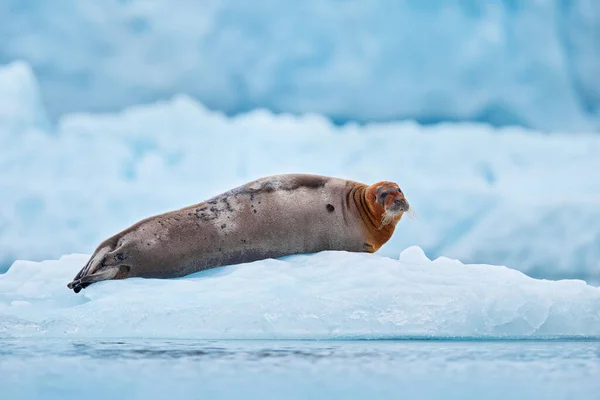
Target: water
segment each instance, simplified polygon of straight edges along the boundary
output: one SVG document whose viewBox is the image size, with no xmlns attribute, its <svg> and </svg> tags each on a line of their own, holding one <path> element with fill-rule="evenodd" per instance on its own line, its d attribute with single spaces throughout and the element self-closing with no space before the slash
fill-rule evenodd
<svg viewBox="0 0 600 400">
<path fill-rule="evenodd" d="M 138 399 L 190 398 L 331 399 L 417 398 L 556 399 L 597 399 L 600 392 L 600 341 L 446 341 L 430 340 L 378 341 L 233 341 L 130 339 L 125 340 L 55 339 L 2 339 L 0 343 L 0 388 L 3 399 L 68 399 L 73 398 L 96 399 L 123 398 Z"/>
</svg>

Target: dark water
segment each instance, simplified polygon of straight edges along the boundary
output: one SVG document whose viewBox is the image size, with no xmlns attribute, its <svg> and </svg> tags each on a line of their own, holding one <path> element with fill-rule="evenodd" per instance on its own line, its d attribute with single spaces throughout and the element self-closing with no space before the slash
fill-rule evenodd
<svg viewBox="0 0 600 400">
<path fill-rule="evenodd" d="M 288 341 L 233 341 L 175 340 L 5 339 L 0 341 L 0 398 L 5 399 L 104 399 L 117 398 L 140 399 L 191 398 L 321 399 L 430 398 L 459 399 L 600 399 L 600 341 Z"/>
</svg>

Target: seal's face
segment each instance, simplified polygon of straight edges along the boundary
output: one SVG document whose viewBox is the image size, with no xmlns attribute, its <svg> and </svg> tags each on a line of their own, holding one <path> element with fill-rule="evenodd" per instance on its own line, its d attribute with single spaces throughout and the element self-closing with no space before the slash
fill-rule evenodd
<svg viewBox="0 0 600 400">
<path fill-rule="evenodd" d="M 397 222 L 404 212 L 409 211 L 409 204 L 405 198 L 404 194 L 396 183 L 390 182 L 380 182 L 374 185 L 373 185 L 370 191 L 374 203 L 378 206 L 382 207 L 382 221 L 383 225 L 387 225 L 393 221 Z"/>
<path fill-rule="evenodd" d="M 377 185 L 375 192 L 375 201 L 379 204 L 384 207 L 385 211 L 388 211 L 394 213 L 408 211 L 409 205 L 403 193 L 396 183 L 386 183 L 388 182 Z"/>
</svg>

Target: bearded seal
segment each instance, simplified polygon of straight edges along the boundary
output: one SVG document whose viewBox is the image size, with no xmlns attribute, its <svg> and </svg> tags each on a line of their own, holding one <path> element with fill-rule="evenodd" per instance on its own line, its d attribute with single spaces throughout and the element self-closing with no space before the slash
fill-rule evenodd
<svg viewBox="0 0 600 400">
<path fill-rule="evenodd" d="M 374 253 L 390 239 L 404 212 L 409 209 L 409 205 L 397 183 L 382 181 L 369 186 L 363 183 L 326 176 L 299 174 L 289 174 L 264 177 L 228 191 L 201 203 L 147 218 L 107 239 L 99 245 L 87 263 L 67 286 L 76 293 L 94 282 L 132 277 L 155 278 L 175 278 L 210 268 L 296 254 L 333 250 Z"/>
</svg>

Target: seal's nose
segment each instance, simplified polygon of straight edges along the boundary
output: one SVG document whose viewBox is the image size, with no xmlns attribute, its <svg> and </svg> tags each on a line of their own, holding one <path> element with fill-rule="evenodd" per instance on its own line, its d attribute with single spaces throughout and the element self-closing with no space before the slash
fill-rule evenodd
<svg viewBox="0 0 600 400">
<path fill-rule="evenodd" d="M 409 207 L 410 206 L 402 194 L 401 196 L 397 196 L 394 200 L 394 205 L 403 211 L 408 211 Z"/>
</svg>

